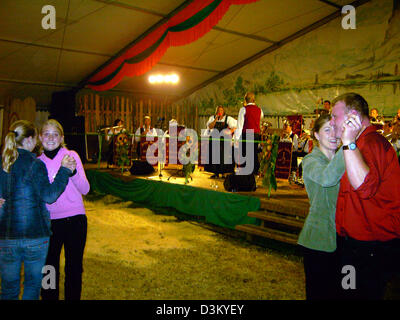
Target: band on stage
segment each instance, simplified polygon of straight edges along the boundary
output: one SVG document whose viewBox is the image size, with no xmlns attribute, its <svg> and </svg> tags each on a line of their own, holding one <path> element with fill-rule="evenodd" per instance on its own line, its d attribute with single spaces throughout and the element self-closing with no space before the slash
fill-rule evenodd
<svg viewBox="0 0 400 320">
<path fill-rule="evenodd" d="M 180 124 L 174 119 L 168 120 L 168 128 L 165 133 L 159 128 L 153 127 L 151 117 L 146 115 L 143 119 L 143 125 L 136 129 L 135 134 L 129 134 L 122 119 L 115 120 L 112 127 L 102 129 L 105 134 L 105 139 L 108 143 L 107 167 L 116 167 L 118 157 L 117 146 L 125 143 L 129 143 L 129 156 L 131 160 L 147 161 L 154 166 L 159 164 L 160 154 L 164 153 L 164 159 L 163 164 L 173 163 L 182 164 L 179 160 L 178 151 L 183 145 L 188 145 L 185 151 L 189 157 L 189 150 L 196 150 L 195 164 L 206 172 L 211 173 L 210 178 L 214 179 L 226 176 L 242 170 L 241 174 L 250 175 L 259 175 L 261 152 L 265 143 L 274 134 L 278 133 L 280 137 L 279 148 L 286 147 L 290 155 L 290 160 L 286 162 L 289 182 L 295 182 L 302 184 L 302 171 L 301 162 L 304 157 L 312 151 L 313 145 L 311 134 L 312 123 L 306 128 L 303 116 L 289 116 L 284 120 L 282 129 L 274 128 L 271 122 L 265 120 L 263 110 L 255 103 L 255 97 L 253 93 L 247 93 L 238 114 L 237 119 L 233 116 L 227 114 L 224 105 L 217 106 L 214 114 L 210 116 L 199 138 L 193 136 L 193 130 L 186 128 L 184 124 Z M 371 123 L 376 126 L 378 131 L 390 141 L 399 155 L 400 151 L 400 109 L 392 120 L 386 121 L 378 113 L 378 109 L 372 108 L 370 114 Z M 148 149 L 155 143 L 160 143 L 164 148 L 159 148 L 153 155 L 155 159 L 149 159 Z M 326 99 L 322 111 L 318 107 L 315 111 L 316 118 L 325 112 L 329 112 L 330 102 Z M 176 151 L 173 155 L 168 145 L 174 143 L 170 138 L 183 137 L 176 142 Z M 159 118 L 157 125 L 161 126 L 165 118 Z M 177 162 L 170 161 L 173 157 L 178 158 Z M 244 173 L 247 165 L 251 170 Z"/>
</svg>

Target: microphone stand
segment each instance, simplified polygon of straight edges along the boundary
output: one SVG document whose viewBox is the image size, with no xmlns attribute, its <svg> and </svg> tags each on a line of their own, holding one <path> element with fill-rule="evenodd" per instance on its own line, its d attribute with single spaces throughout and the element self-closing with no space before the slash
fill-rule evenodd
<svg viewBox="0 0 400 320">
<path fill-rule="evenodd" d="M 159 154 L 158 168 L 159 172 L 159 179 L 162 180 L 163 174 L 162 176 L 162 171 L 164 167 L 164 164 L 162 163 L 163 159 L 163 153 L 162 155 L 163 150 L 158 150 Z M 159 118 L 157 123 L 156 127 L 159 127 L 161 130 L 164 126 L 164 124 L 165 118 Z M 160 154 L 161 152 L 161 156 L 160 158 Z M 160 139 L 160 137 L 157 138 Z"/>
</svg>

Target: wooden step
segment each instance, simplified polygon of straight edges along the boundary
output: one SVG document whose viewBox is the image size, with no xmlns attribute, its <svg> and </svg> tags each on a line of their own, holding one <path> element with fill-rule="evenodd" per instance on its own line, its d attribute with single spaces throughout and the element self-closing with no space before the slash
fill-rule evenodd
<svg viewBox="0 0 400 320">
<path fill-rule="evenodd" d="M 260 198 L 260 210 L 266 210 L 286 214 L 288 215 L 297 216 L 305 218 L 309 211 L 309 203 L 304 201 L 303 199 L 299 199 L 291 201 L 284 201 L 288 199 L 279 199 L 281 200 L 274 199 L 268 199 Z"/>
<path fill-rule="evenodd" d="M 250 225 L 247 224 L 243 225 L 237 225 L 234 229 L 239 230 L 248 233 L 248 234 L 260 236 L 266 238 L 288 243 L 293 244 L 297 244 L 298 236 L 298 235 L 268 228 L 254 225 Z"/>
<path fill-rule="evenodd" d="M 267 211 L 255 211 L 253 212 L 248 212 L 248 216 L 257 218 L 263 221 L 266 221 L 284 225 L 302 229 L 304 224 L 304 218 L 301 218 L 297 219 L 293 216 L 291 216 L 280 214 L 275 213 Z"/>
</svg>

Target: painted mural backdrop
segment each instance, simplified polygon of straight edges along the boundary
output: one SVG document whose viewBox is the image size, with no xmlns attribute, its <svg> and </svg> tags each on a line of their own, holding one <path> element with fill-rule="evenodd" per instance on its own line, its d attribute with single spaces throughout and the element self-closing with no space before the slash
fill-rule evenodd
<svg viewBox="0 0 400 320">
<path fill-rule="evenodd" d="M 359 93 L 366 98 L 370 106 L 376 108 L 387 117 L 394 115 L 400 107 L 400 11 L 398 0 L 374 0 L 356 9 L 356 30 L 344 30 L 341 26 L 341 17 L 265 56 L 250 64 L 194 93 L 184 100 L 189 103 L 194 103 L 199 106 L 199 114 L 214 114 L 216 105 L 221 104 L 227 107 L 230 114 L 237 114 L 246 91 L 255 91 L 256 99 L 266 115 L 281 115 L 297 113 L 312 114 L 322 99 L 331 100 L 339 94 L 351 91 Z"/>
</svg>

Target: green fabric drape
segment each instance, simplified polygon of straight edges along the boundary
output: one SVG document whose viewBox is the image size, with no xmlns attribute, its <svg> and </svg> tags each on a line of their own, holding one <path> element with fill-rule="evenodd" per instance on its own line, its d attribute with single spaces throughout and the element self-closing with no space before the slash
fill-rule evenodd
<svg viewBox="0 0 400 320">
<path fill-rule="evenodd" d="M 205 217 L 205 221 L 226 228 L 234 229 L 236 225 L 245 224 L 259 224 L 258 219 L 246 216 L 249 211 L 257 211 L 260 207 L 260 200 L 256 197 L 227 193 L 158 181 L 141 179 L 137 179 L 127 182 L 122 181 L 114 177 L 107 173 L 94 170 L 88 170 L 86 174 L 91 186 L 92 190 L 100 193 L 113 195 L 122 198 L 122 199 L 144 204 L 156 208 L 173 208 L 185 214 Z"/>
</svg>

